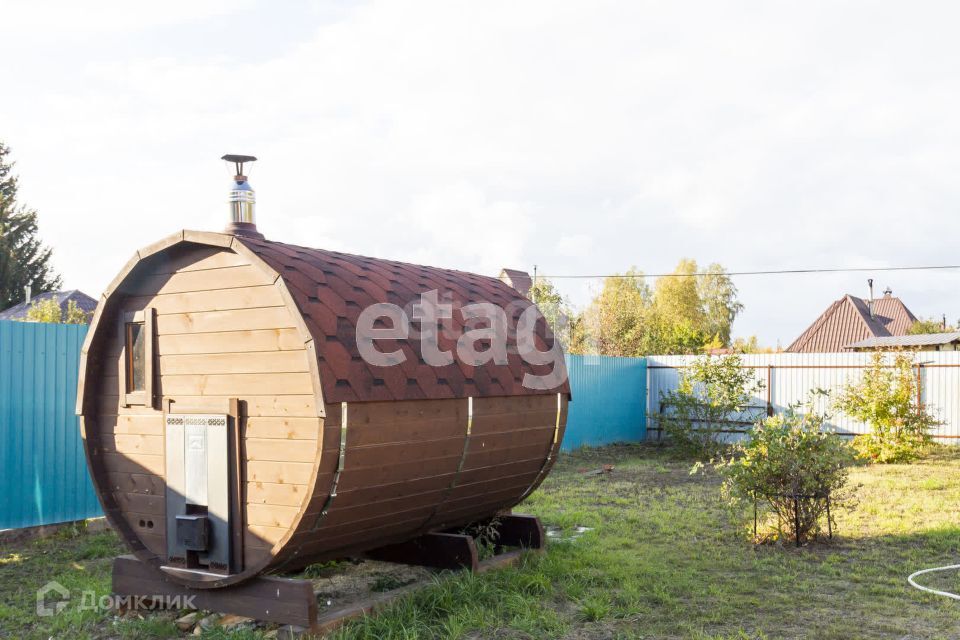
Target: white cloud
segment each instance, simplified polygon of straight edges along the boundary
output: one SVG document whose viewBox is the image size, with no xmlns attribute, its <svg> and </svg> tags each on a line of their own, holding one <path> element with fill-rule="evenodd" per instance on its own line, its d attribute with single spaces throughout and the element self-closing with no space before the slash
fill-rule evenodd
<svg viewBox="0 0 960 640">
<path fill-rule="evenodd" d="M 939 2 L 905 12 L 896 3 L 809 3 L 795 7 L 749 3 L 480 3 L 437 1 L 412 5 L 377 1 L 321 12 L 315 4 L 167 2 L 162 11 L 126 2 L 76 8 L 15 2 L 0 23 L 0 59 L 16 61 L 4 83 L 11 100 L 0 101 L 0 136 L 14 148 L 25 201 L 41 211 L 41 228 L 69 285 L 97 293 L 135 248 L 182 227 L 216 229 L 224 225 L 227 172 L 216 159 L 224 152 L 254 153 L 262 158 L 250 176 L 259 196 L 260 227 L 270 238 L 492 273 L 506 265 L 556 274 L 611 273 L 635 265 L 647 272 L 668 271 L 684 255 L 733 269 L 952 262 L 960 183 L 957 70 L 960 48 L 953 33 L 959 7 Z M 866 273 L 816 279 L 755 278 L 737 282 L 748 308 L 735 330 L 787 343 L 834 298 L 862 290 Z M 886 278 L 917 313 L 960 315 L 940 285 L 921 272 Z M 579 303 L 587 301 L 589 283 L 565 281 L 560 285 Z"/>
<path fill-rule="evenodd" d="M 195 22 L 240 11 L 252 4 L 252 0 L 165 0 L 162 5 L 149 5 L 121 0 L 90 0 L 86 2 L 37 2 L 33 0 L 5 0 L 3 8 L 3 18 L 0 22 L 0 36 L 6 39 L 25 40 L 33 42 L 45 40 L 86 39 L 107 33 L 114 33 L 188 22 Z"/>
<path fill-rule="evenodd" d="M 556 253 L 560 256 L 571 258 L 575 257 L 580 258 L 585 258 L 591 256 L 595 250 L 594 238 L 586 234 L 562 235 L 557 241 L 555 247 Z"/>
<path fill-rule="evenodd" d="M 399 241 L 383 248 L 385 252 L 392 250 L 405 261 L 432 265 L 463 264 L 467 269 L 495 275 L 501 268 L 524 264 L 524 247 L 529 243 L 534 227 L 535 210 L 529 204 L 505 201 L 490 202 L 478 188 L 464 182 L 438 188 L 415 198 L 409 210 L 399 221 L 406 228 L 399 228 Z"/>
</svg>

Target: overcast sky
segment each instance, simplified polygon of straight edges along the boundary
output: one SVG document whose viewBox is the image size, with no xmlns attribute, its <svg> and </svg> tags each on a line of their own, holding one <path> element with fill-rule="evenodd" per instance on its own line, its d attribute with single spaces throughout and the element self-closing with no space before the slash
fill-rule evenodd
<svg viewBox="0 0 960 640">
<path fill-rule="evenodd" d="M 260 156 L 249 176 L 258 196 L 258 226 L 270 239 L 496 275 L 502 265 L 555 274 L 607 274 L 634 266 L 651 274 L 671 270 L 681 257 L 722 264 L 730 270 L 960 263 L 957 209 L 960 202 L 960 4 L 948 2 L 494 2 L 283 2 L 172 0 L 160 3 L 3 1 L 0 21 L 0 136 L 14 151 L 23 202 L 39 210 L 42 237 L 51 245 L 66 286 L 97 295 L 137 248 L 180 229 L 222 230 L 230 172 L 218 157 L 227 152 Z M 833 300 L 847 293 L 866 295 L 866 273 L 822 276 L 748 276 L 735 280 L 746 308 L 733 332 L 786 346 Z M 889 285 L 920 316 L 960 317 L 960 272 L 876 273 L 878 291 Z M 557 281 L 574 303 L 585 304 L 599 281 Z"/>
</svg>

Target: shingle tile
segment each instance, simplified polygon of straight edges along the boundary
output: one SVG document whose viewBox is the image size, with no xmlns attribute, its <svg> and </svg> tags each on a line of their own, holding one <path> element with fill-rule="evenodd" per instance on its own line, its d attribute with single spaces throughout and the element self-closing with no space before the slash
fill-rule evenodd
<svg viewBox="0 0 960 640">
<path fill-rule="evenodd" d="M 450 365 L 435 368 L 423 361 L 415 322 L 409 340 L 387 340 L 377 343 L 379 350 L 390 351 L 400 348 L 407 357 L 407 361 L 395 367 L 378 367 L 365 362 L 360 356 L 356 341 L 356 324 L 363 309 L 376 302 L 389 302 L 402 307 L 409 314 L 422 293 L 436 289 L 440 301 L 452 303 L 455 308 L 479 302 L 491 302 L 505 308 L 515 306 L 516 310 L 509 322 L 512 333 L 520 312 L 531 304 L 500 280 L 457 271 L 440 269 L 247 238 L 237 238 L 282 276 L 301 311 L 317 346 L 321 382 L 326 402 L 377 401 L 543 394 L 569 391 L 568 383 L 546 391 L 526 389 L 520 383 L 525 372 L 540 376 L 550 371 L 550 366 L 528 364 L 515 354 L 510 354 L 508 366 L 490 362 L 473 368 L 457 361 Z M 443 322 L 449 334 L 442 332 L 438 340 L 441 349 L 455 352 L 457 338 L 464 329 L 462 314 L 456 311 L 453 318 Z M 539 322 L 534 343 L 542 350 L 553 340 L 544 324 Z"/>
</svg>

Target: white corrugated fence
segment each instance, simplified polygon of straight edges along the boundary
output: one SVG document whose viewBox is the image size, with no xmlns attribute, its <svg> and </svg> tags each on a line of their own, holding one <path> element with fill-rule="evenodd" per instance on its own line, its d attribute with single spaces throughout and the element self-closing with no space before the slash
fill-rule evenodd
<svg viewBox="0 0 960 640">
<path fill-rule="evenodd" d="M 805 402 L 811 389 L 820 388 L 829 391 L 832 397 L 836 397 L 842 387 L 860 377 L 873 356 L 870 352 L 804 354 L 799 353 L 751 354 L 741 356 L 744 366 L 754 369 L 756 378 L 765 385 L 751 404 L 761 407 L 770 407 L 773 412 L 780 413 L 792 404 Z M 960 352 L 937 352 L 929 351 L 916 353 L 921 385 L 921 400 L 943 424 L 932 433 L 940 442 L 960 444 Z M 660 433 L 656 415 L 661 411 L 660 402 L 661 395 L 675 389 L 679 380 L 678 370 L 693 361 L 697 356 L 654 356 L 647 357 L 648 371 L 647 407 L 650 418 L 648 426 L 649 437 L 656 439 Z M 869 430 L 867 426 L 832 410 L 829 425 L 843 433 L 864 433 Z M 825 408 L 826 400 L 820 400 L 821 408 Z M 747 424 L 738 429 L 748 429 Z"/>
</svg>

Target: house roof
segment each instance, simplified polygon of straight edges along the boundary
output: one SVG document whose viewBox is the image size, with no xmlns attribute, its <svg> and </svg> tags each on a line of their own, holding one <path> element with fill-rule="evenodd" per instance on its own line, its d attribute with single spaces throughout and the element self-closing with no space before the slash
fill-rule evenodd
<svg viewBox="0 0 960 640">
<path fill-rule="evenodd" d="M 65 314 L 70 301 L 74 301 L 79 308 L 89 315 L 96 309 L 97 301 L 80 290 L 67 290 L 41 293 L 32 297 L 31 301 L 18 304 L 0 312 L 0 320 L 25 320 L 31 306 L 35 303 L 51 299 L 55 299 Z"/>
<path fill-rule="evenodd" d="M 874 316 L 870 314 L 869 301 L 848 294 L 836 301 L 795 340 L 785 351 L 790 352 L 810 353 L 839 352 L 848 345 L 871 338 L 876 338 L 905 335 L 917 319 L 899 298 L 888 295 L 874 299 Z"/>
<path fill-rule="evenodd" d="M 529 297 L 530 292 L 533 282 L 531 277 L 526 271 L 503 268 L 500 273 L 499 279 L 514 289 L 525 297 Z"/>
<path fill-rule="evenodd" d="M 960 332 L 946 332 L 940 333 L 894 336 L 871 338 L 847 345 L 845 349 L 858 349 L 901 348 L 944 345 L 954 343 L 960 343 Z"/>
<path fill-rule="evenodd" d="M 282 277 L 302 316 L 316 346 L 321 383 L 326 402 L 380 401 L 527 395 L 549 393 L 570 393 L 563 358 L 552 365 L 527 363 L 516 351 L 517 319 L 532 303 L 500 280 L 470 273 L 385 260 L 238 236 L 234 239 L 253 252 Z M 374 303 L 391 303 L 405 309 L 411 319 L 411 305 L 420 301 L 420 294 L 436 290 L 440 301 L 454 306 L 449 335 L 442 329 L 438 337 L 439 349 L 456 353 L 456 338 L 468 328 L 459 307 L 475 303 L 493 303 L 506 311 L 508 320 L 508 364 L 497 364 L 492 360 L 472 367 L 456 356 L 453 363 L 439 368 L 425 363 L 415 325 L 408 339 L 377 340 L 377 350 L 387 352 L 399 349 L 407 356 L 402 364 L 387 367 L 370 364 L 361 357 L 357 342 L 357 322 L 362 311 Z M 523 386 L 524 375 L 547 376 L 558 366 L 561 384 L 551 389 L 533 389 Z M 545 352 L 554 341 L 546 322 L 537 322 L 534 340 L 537 350 Z"/>
</svg>

